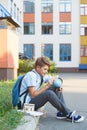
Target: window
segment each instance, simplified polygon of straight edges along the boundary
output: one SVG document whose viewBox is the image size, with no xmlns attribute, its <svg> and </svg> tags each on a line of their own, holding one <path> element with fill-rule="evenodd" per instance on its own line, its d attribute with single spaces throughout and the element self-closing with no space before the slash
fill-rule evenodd
<svg viewBox="0 0 87 130">
<path fill-rule="evenodd" d="M 31 59 L 33 59 L 34 55 L 34 44 L 24 44 L 24 55 L 30 58 Z"/>
<path fill-rule="evenodd" d="M 59 48 L 60 55 L 60 59 L 59 57 L 60 61 L 71 61 L 71 44 L 60 44 L 60 50 Z"/>
<path fill-rule="evenodd" d="M 45 56 L 51 59 L 52 61 L 53 59 L 53 44 L 44 44 L 44 46 L 43 50 L 44 56 Z"/>
<path fill-rule="evenodd" d="M 53 0 L 42 0 L 41 6 L 42 10 L 42 12 L 53 12 Z"/>
<path fill-rule="evenodd" d="M 87 27 L 85 26 L 81 27 L 80 28 L 80 35 L 83 36 L 87 36 Z"/>
<path fill-rule="evenodd" d="M 35 34 L 35 23 L 24 23 L 24 34 Z"/>
<path fill-rule="evenodd" d="M 60 23 L 59 28 L 59 33 L 62 34 L 71 34 L 71 23 Z"/>
<path fill-rule="evenodd" d="M 63 0 L 60 0 L 60 4 L 59 8 L 60 12 L 71 12 L 71 0 L 65 0 L 67 1 Z"/>
<path fill-rule="evenodd" d="M 22 12 L 20 10 L 19 17 L 19 22 L 21 23 L 22 22 L 21 18 Z"/>
<path fill-rule="evenodd" d="M 0 21 L 0 29 L 7 29 L 7 25 L 5 21 Z"/>
<path fill-rule="evenodd" d="M 14 4 L 14 17 L 16 20 L 16 4 Z"/>
<path fill-rule="evenodd" d="M 87 46 L 81 46 L 80 53 L 81 58 L 83 56 L 87 56 Z"/>
<path fill-rule="evenodd" d="M 19 8 L 17 8 L 17 21 L 19 21 Z"/>
<path fill-rule="evenodd" d="M 3 10 L 1 8 L 0 10 L 0 17 L 5 17 L 5 14 Z"/>
<path fill-rule="evenodd" d="M 13 12 L 12 7 L 12 0 L 10 0 L 10 4 L 9 2 L 10 8 L 10 14 L 12 15 Z"/>
<path fill-rule="evenodd" d="M 24 13 L 34 13 L 35 11 L 35 5 L 34 0 L 30 0 L 28 1 L 24 1 Z"/>
<path fill-rule="evenodd" d="M 53 23 L 42 23 L 42 34 L 53 34 Z"/>
<path fill-rule="evenodd" d="M 83 15 L 87 15 L 87 5 L 85 6 L 81 6 L 80 9 L 80 14 Z"/>
</svg>

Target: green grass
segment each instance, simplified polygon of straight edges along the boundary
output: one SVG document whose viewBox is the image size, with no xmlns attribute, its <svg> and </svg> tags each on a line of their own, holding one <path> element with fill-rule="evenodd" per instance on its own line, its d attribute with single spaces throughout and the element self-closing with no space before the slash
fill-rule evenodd
<svg viewBox="0 0 87 130">
<path fill-rule="evenodd" d="M 12 88 L 14 84 L 14 81 L 0 81 L 0 130 L 6 130 L 4 129 L 9 130 L 11 130 L 15 128 L 16 128 L 16 127 L 20 121 L 23 116 L 23 114 L 18 112 L 17 111 L 15 107 L 15 110 L 12 106 L 12 94 L 11 96 L 12 92 Z"/>
</svg>

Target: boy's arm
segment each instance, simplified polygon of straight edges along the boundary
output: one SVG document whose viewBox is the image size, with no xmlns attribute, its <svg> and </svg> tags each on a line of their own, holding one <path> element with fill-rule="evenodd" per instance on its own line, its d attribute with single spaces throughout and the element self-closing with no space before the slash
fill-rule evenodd
<svg viewBox="0 0 87 130">
<path fill-rule="evenodd" d="M 49 80 L 47 84 L 43 87 L 42 87 L 38 90 L 36 90 L 34 86 L 29 87 L 29 92 L 32 97 L 34 97 L 44 92 L 45 91 L 53 84 L 54 78 L 53 78 Z"/>
</svg>

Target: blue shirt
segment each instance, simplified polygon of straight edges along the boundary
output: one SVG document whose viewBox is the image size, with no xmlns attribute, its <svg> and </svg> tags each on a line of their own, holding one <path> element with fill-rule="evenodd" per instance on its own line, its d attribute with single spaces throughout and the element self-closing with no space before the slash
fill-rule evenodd
<svg viewBox="0 0 87 130">
<path fill-rule="evenodd" d="M 33 70 L 27 73 L 24 77 L 22 81 L 22 82 L 20 90 L 20 94 L 27 90 L 28 89 L 30 88 L 28 87 L 33 87 L 31 86 L 35 87 L 36 90 L 39 90 L 41 85 L 41 76 L 37 73 L 35 69 L 33 69 Z M 48 75 L 47 75 L 43 77 L 43 82 L 45 83 L 49 81 L 50 78 L 51 80 L 52 76 Z M 29 103 L 32 97 L 31 97 L 29 93 L 28 93 L 26 97 L 25 103 Z M 20 99 L 23 105 L 23 103 L 25 94 L 21 96 Z"/>
</svg>

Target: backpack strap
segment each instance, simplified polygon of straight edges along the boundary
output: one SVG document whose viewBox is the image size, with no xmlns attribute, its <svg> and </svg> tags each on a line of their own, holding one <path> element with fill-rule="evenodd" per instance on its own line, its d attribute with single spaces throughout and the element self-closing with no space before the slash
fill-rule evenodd
<svg viewBox="0 0 87 130">
<path fill-rule="evenodd" d="M 43 77 L 41 75 L 41 80 L 40 87 L 42 85 L 43 81 Z"/>
<path fill-rule="evenodd" d="M 18 89 L 18 94 L 20 97 L 20 89 L 22 81 L 25 75 L 21 78 Z M 21 94 L 21 96 L 22 96 L 22 95 Z"/>
</svg>

